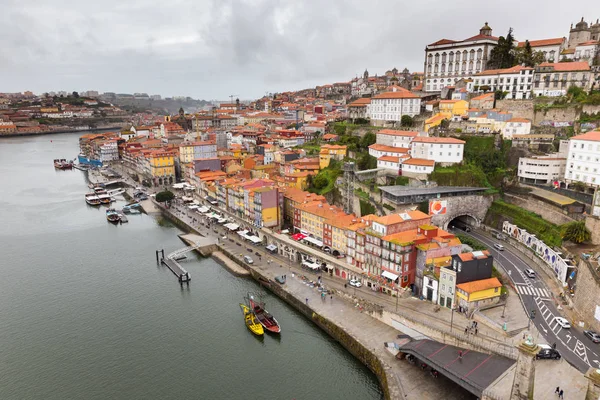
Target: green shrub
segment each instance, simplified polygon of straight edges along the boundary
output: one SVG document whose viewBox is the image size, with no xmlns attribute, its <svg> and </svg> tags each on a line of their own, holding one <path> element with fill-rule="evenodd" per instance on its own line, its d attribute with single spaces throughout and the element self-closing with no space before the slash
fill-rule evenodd
<svg viewBox="0 0 600 400">
<path fill-rule="evenodd" d="M 383 207 L 391 211 L 394 211 L 395 209 L 394 207 L 388 204 L 383 204 Z"/>
<path fill-rule="evenodd" d="M 487 247 L 477 240 L 469 236 L 463 234 L 457 233 L 455 236 L 464 244 L 465 244 L 472 248 L 474 251 L 485 250 L 487 249 Z"/>
<path fill-rule="evenodd" d="M 375 214 L 376 212 L 375 206 L 373 206 L 370 202 L 360 199 L 360 204 L 361 216 L 369 215 L 370 214 Z"/>
</svg>

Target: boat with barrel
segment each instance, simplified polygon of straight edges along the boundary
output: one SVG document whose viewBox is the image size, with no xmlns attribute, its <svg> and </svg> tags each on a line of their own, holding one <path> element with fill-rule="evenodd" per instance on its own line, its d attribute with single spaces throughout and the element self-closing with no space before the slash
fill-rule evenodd
<svg viewBox="0 0 600 400">
<path fill-rule="evenodd" d="M 251 310 L 265 330 L 271 333 L 281 333 L 281 328 L 278 322 L 273 315 L 270 314 L 265 308 L 264 302 L 258 301 L 255 295 L 248 293 L 248 300 Z"/>
<path fill-rule="evenodd" d="M 113 208 L 110 208 L 106 210 L 106 217 L 108 221 L 115 224 L 119 222 L 121 218 L 120 217 L 117 211 Z"/>
<path fill-rule="evenodd" d="M 95 194 L 97 193 L 87 193 L 85 196 L 85 200 L 87 204 L 93 206 L 97 206 L 101 204 L 99 197 Z"/>
<path fill-rule="evenodd" d="M 73 167 L 73 162 L 69 161 L 68 161 L 65 159 L 54 159 L 54 167 L 57 169 L 65 170 L 68 169 L 72 169 Z"/>
<path fill-rule="evenodd" d="M 244 315 L 245 324 L 252 333 L 258 336 L 264 336 L 264 331 L 263 327 L 257 319 L 255 315 L 252 311 L 246 304 L 240 303 L 240 306 Z"/>
</svg>

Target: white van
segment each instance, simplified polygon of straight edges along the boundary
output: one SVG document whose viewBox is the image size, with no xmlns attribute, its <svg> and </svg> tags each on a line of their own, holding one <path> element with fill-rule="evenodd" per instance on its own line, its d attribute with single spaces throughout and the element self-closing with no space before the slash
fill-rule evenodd
<svg viewBox="0 0 600 400">
<path fill-rule="evenodd" d="M 504 251 L 504 246 L 500 244 L 496 243 L 495 245 L 494 243 L 494 246 L 497 250 L 502 251 Z"/>
</svg>

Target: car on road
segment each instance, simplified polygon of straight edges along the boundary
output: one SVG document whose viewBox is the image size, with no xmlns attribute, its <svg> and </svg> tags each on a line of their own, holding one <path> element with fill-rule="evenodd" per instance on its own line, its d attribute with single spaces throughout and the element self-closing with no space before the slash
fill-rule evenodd
<svg viewBox="0 0 600 400">
<path fill-rule="evenodd" d="M 584 334 L 591 340 L 595 343 L 600 343 L 600 334 L 597 333 L 597 332 L 589 330 L 584 330 Z"/>
<path fill-rule="evenodd" d="M 504 246 L 500 244 L 497 243 L 493 245 L 497 250 L 502 251 L 504 250 Z"/>
<path fill-rule="evenodd" d="M 248 264 L 253 264 L 253 260 L 252 258 L 248 256 L 244 256 L 244 261 Z"/>
<path fill-rule="evenodd" d="M 362 286 L 361 282 L 357 281 L 359 280 L 352 279 L 350 280 L 349 281 L 349 285 L 352 286 L 356 287 L 360 287 Z"/>
<path fill-rule="evenodd" d="M 563 328 L 566 329 L 570 329 L 571 327 L 571 326 L 567 319 L 566 319 L 562 317 L 555 317 L 553 321 L 555 322 Z"/>
<path fill-rule="evenodd" d="M 534 270 L 530 269 L 525 269 L 524 271 L 525 275 L 529 277 L 530 278 L 536 278 L 536 274 Z"/>
<path fill-rule="evenodd" d="M 554 350 L 551 346 L 544 344 L 539 344 L 538 347 L 540 347 L 540 351 L 536 354 L 535 358 L 538 359 L 551 359 L 560 360 L 561 356 L 559 352 L 555 349 Z"/>
</svg>

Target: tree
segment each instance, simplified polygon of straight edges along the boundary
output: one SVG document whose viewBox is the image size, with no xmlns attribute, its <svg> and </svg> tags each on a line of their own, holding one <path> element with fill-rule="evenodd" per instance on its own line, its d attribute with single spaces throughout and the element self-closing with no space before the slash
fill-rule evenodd
<svg viewBox="0 0 600 400">
<path fill-rule="evenodd" d="M 324 188 L 329 184 L 329 179 L 328 181 L 327 177 L 322 174 L 318 174 L 313 180 L 312 183 L 314 188 L 318 190 L 320 190 Z"/>
<path fill-rule="evenodd" d="M 401 120 L 401 126 L 406 127 L 412 127 L 414 123 L 414 122 L 413 118 L 409 115 L 402 115 Z"/>
<path fill-rule="evenodd" d="M 514 51 L 515 55 L 515 65 L 524 65 L 528 67 L 533 67 L 540 64 L 545 61 L 543 53 L 539 51 L 533 51 L 529 42 L 530 41 L 526 41 L 525 46 L 521 47 L 517 47 Z"/>
<path fill-rule="evenodd" d="M 362 170 L 366 170 L 373 169 L 377 168 L 377 160 L 375 157 L 368 154 L 365 154 L 358 160 L 357 165 L 358 169 L 362 171 Z"/>
<path fill-rule="evenodd" d="M 376 143 L 376 136 L 373 132 L 369 132 L 362 137 L 360 141 L 360 147 L 364 149 L 366 149 L 371 145 Z"/>
<path fill-rule="evenodd" d="M 79 96 L 78 92 L 74 91 L 73 90 L 72 95 L 74 98 L 79 98 Z"/>
<path fill-rule="evenodd" d="M 591 237 L 591 233 L 589 231 L 586 227 L 584 221 L 574 221 L 564 225 L 562 234 L 562 238 L 572 242 L 578 244 L 589 241 Z"/>
<path fill-rule="evenodd" d="M 509 93 L 508 91 L 496 90 L 495 93 L 495 99 L 497 100 L 501 100 L 505 98 L 508 94 Z"/>
<path fill-rule="evenodd" d="M 510 28 L 506 37 L 500 36 L 497 46 L 492 49 L 487 67 L 489 69 L 502 69 L 509 68 L 515 65 L 515 58 L 513 30 Z"/>
<path fill-rule="evenodd" d="M 159 192 L 156 195 L 155 200 L 160 203 L 165 203 L 170 204 L 170 203 L 175 197 L 175 196 L 171 191 L 167 190 Z"/>
</svg>

